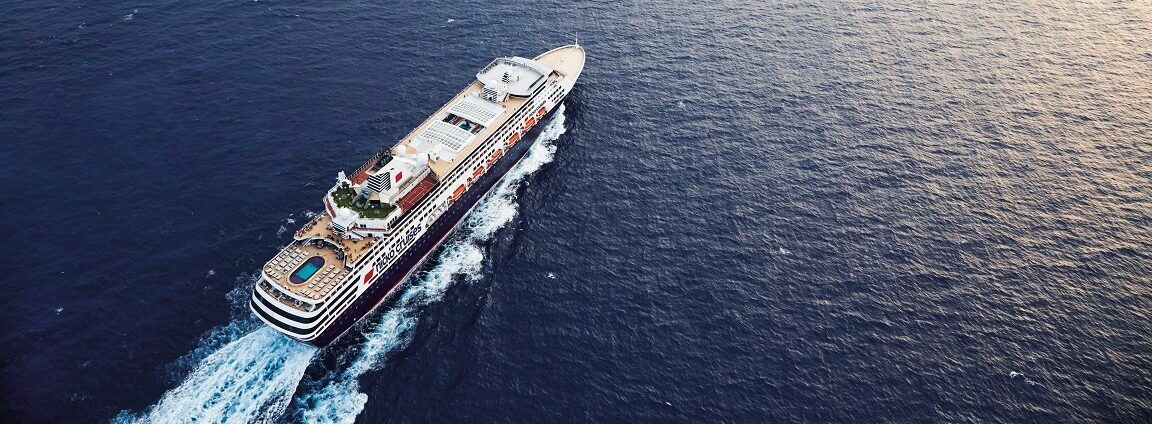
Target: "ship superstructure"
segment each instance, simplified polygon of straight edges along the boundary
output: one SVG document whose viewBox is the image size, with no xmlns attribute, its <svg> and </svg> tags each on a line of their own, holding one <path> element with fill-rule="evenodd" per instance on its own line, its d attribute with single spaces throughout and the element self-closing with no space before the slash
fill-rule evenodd
<svg viewBox="0 0 1152 424">
<path fill-rule="evenodd" d="M 396 144 L 380 151 L 351 173 L 339 172 L 335 184 L 323 197 L 324 210 L 296 232 L 292 242 L 265 264 L 252 295 L 251 308 L 266 323 L 293 338 L 321 346 L 333 340 L 384 300 L 446 237 L 498 180 L 517 163 L 530 146 L 532 130 L 569 94 L 583 68 L 586 53 L 578 44 L 550 50 L 532 59 L 511 56 L 495 59 L 476 74 L 477 79 Z"/>
</svg>

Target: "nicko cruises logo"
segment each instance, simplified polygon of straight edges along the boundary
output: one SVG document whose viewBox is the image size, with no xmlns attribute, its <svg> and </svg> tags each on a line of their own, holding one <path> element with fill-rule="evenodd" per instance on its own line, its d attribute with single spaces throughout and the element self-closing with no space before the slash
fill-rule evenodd
<svg viewBox="0 0 1152 424">
<path fill-rule="evenodd" d="M 389 247 L 389 250 L 381 258 L 376 261 L 373 268 L 366 273 L 364 279 L 365 284 L 370 283 L 372 278 L 376 272 L 383 272 L 386 264 L 397 257 L 410 244 L 417 238 L 421 230 L 421 226 L 412 226 L 405 234 Z"/>
</svg>

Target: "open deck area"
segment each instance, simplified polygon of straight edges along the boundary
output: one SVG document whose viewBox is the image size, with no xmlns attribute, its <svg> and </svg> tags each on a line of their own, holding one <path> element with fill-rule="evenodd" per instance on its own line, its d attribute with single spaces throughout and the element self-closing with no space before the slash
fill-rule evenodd
<svg viewBox="0 0 1152 424">
<path fill-rule="evenodd" d="M 343 262 L 336 254 L 335 250 L 330 247 L 296 242 L 284 249 L 264 266 L 264 272 L 270 277 L 281 287 L 301 296 L 314 299 L 320 299 L 330 291 L 345 276 L 346 272 Z M 294 282 L 293 276 L 299 277 L 304 273 L 305 263 L 312 261 L 304 278 L 297 278 L 298 282 Z M 322 262 L 311 259 L 320 258 Z"/>
<path fill-rule="evenodd" d="M 360 259 L 377 240 L 373 237 L 368 237 L 359 240 L 345 239 L 334 234 L 330 227 L 331 217 L 326 213 L 321 213 L 295 233 L 295 239 L 301 241 L 322 239 L 331 244 L 340 246 L 344 253 L 343 263 L 350 267 Z M 335 255 L 334 247 L 325 247 L 332 250 Z"/>
<path fill-rule="evenodd" d="M 533 59 L 544 65 L 549 67 L 558 72 L 567 76 L 572 80 L 576 80 L 582 71 L 586 58 L 586 54 L 583 48 L 577 45 L 567 45 L 549 51 L 538 56 Z"/>
</svg>

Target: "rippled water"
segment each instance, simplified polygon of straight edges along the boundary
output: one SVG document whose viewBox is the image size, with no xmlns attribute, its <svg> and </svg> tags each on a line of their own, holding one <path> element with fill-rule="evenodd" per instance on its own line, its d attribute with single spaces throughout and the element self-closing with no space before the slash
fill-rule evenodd
<svg viewBox="0 0 1152 424">
<path fill-rule="evenodd" d="M 0 216 L 10 271 L 1 276 L 0 415 L 13 422 L 93 422 L 175 410 L 185 417 L 264 416 L 278 421 L 443 422 L 808 422 L 1152 422 L 1152 44 L 1152 3 L 1127 1 L 901 2 L 816 0 L 773 2 L 573 2 L 312 5 L 261 0 L 220 4 L 10 3 L 0 20 Z M 475 251 L 465 282 L 437 289 L 437 302 L 403 303 L 374 317 L 361 333 L 319 353 L 268 340 L 266 356 L 235 351 L 265 334 L 242 308 L 252 273 L 317 206 L 331 176 L 398 138 L 458 90 L 491 56 L 531 55 L 570 41 L 577 32 L 590 57 L 580 85 L 566 104 L 566 133 L 555 141 L 554 161 L 527 178 L 512 200 L 519 214 L 486 237 L 457 236 Z M 254 370 L 271 385 L 215 377 L 204 368 Z M 202 403 L 210 392 L 258 400 L 239 404 Z M 423 278 L 436 279 L 448 260 L 429 266 Z"/>
</svg>

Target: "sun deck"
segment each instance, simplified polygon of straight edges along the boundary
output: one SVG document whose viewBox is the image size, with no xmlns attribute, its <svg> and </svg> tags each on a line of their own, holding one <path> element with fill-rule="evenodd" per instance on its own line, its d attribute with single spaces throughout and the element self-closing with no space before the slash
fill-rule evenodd
<svg viewBox="0 0 1152 424">
<path fill-rule="evenodd" d="M 484 84 L 503 82 L 508 93 L 514 95 L 524 97 L 530 96 L 538 81 L 551 73 L 552 69 L 541 65 L 531 60 L 518 57 L 502 57 L 493 61 L 477 74 L 477 80 Z"/>
<path fill-rule="evenodd" d="M 293 293 L 306 298 L 319 299 L 325 295 L 345 276 L 346 270 L 343 262 L 337 255 L 334 249 L 330 247 L 299 243 L 293 243 L 278 254 L 264 266 L 264 273 L 281 287 Z M 302 278 L 292 278 L 302 276 L 306 263 L 309 270 Z M 320 258 L 323 262 L 312 259 Z"/>
</svg>

